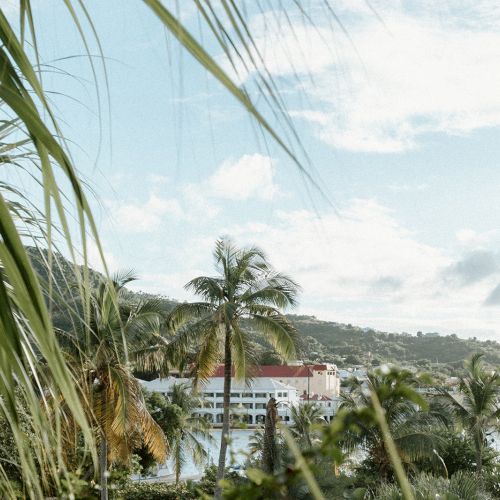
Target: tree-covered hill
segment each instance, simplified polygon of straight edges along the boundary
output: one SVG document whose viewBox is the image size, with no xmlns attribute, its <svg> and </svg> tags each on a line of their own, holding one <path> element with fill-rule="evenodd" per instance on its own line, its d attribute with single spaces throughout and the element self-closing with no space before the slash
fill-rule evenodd
<svg viewBox="0 0 500 500">
<path fill-rule="evenodd" d="M 27 250 L 44 290 L 50 290 L 53 298 L 51 308 L 54 325 L 58 328 L 66 330 L 72 327 L 72 317 L 80 309 L 80 303 L 78 291 L 78 274 L 82 280 L 83 272 L 83 266 L 74 267 L 66 258 L 59 254 L 53 254 L 51 279 L 49 283 L 48 262 L 48 254 L 46 250 L 39 250 L 33 247 L 28 247 Z M 122 298 L 135 302 L 152 298 L 157 299 L 161 304 L 161 309 L 166 313 L 170 312 L 178 302 L 166 297 L 140 292 L 136 292 L 126 289 Z M 92 269 L 88 269 L 88 280 L 91 287 L 97 285 L 102 278 L 102 274 Z"/>
<path fill-rule="evenodd" d="M 455 335 L 439 335 L 435 333 L 428 335 L 421 333 L 417 335 L 389 333 L 354 326 L 319 320 L 312 316 L 290 316 L 303 337 L 302 348 L 304 355 L 312 360 L 329 360 L 341 366 L 357 364 L 374 365 L 387 362 L 391 362 L 403 365 L 407 364 L 430 370 L 437 365 L 449 365 L 449 368 L 461 368 L 464 359 L 476 352 L 484 353 L 486 361 L 495 366 L 500 366 L 500 343 L 491 340 L 481 341 L 474 338 L 468 339 L 459 338 Z"/>
<path fill-rule="evenodd" d="M 463 361 L 476 352 L 484 353 L 486 361 L 494 366 L 500 366 L 500 343 L 491 340 L 463 339 L 454 335 L 442 336 L 437 334 L 429 335 L 424 333 L 417 335 L 389 333 L 334 322 L 322 321 L 313 316 L 297 315 L 288 315 L 300 333 L 299 356 L 307 361 L 333 362 L 340 366 L 350 366 L 358 364 L 374 366 L 389 362 L 404 365 L 414 366 L 423 370 L 436 371 L 445 374 L 452 374 L 462 367 Z M 63 329 L 70 327 L 70 315 L 67 309 L 73 307 L 78 301 L 74 292 L 76 280 L 74 267 L 63 257 L 58 254 L 57 262 L 53 267 L 53 288 L 57 296 L 61 294 L 63 301 L 57 300 L 53 310 L 54 322 L 56 326 Z M 160 300 L 166 313 L 172 310 L 178 302 L 167 297 L 128 290 L 127 297 L 133 301 L 153 297 Z M 30 255 L 42 282 L 47 283 L 46 251 L 41 253 L 33 248 L 29 248 Z M 269 352 L 269 346 L 257 345 L 257 351 L 262 363 L 278 363 L 280 359 Z M 100 273 L 89 269 L 89 279 L 91 283 L 97 283 L 100 277 Z"/>
</svg>

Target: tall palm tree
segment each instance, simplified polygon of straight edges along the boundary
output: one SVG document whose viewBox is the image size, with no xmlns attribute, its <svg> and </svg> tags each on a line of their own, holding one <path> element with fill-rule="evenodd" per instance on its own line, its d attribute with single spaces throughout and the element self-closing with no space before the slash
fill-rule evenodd
<svg viewBox="0 0 500 500">
<path fill-rule="evenodd" d="M 409 371 L 392 368 L 387 370 L 379 369 L 368 374 L 367 385 L 356 379 L 351 381 L 350 391 L 341 395 L 342 401 L 339 407 L 339 415 L 347 426 L 343 439 L 343 445 L 347 452 L 362 448 L 367 454 L 367 463 L 375 467 L 379 476 L 383 478 L 387 477 L 392 468 L 392 461 L 382 430 L 375 417 L 376 413 L 371 392 L 376 395 L 384 412 L 386 422 L 402 463 L 409 465 L 415 460 L 422 457 L 432 457 L 434 448 L 439 450 L 440 439 L 435 430 L 444 429 L 447 416 L 434 409 L 415 389 L 420 381 Z"/>
<path fill-rule="evenodd" d="M 266 414 L 263 439 L 264 438 L 262 454 L 262 467 L 264 471 L 270 474 L 274 473 L 278 465 L 279 456 L 276 435 L 276 426 L 278 418 L 276 398 L 271 397 L 268 402 L 266 408 Z"/>
<path fill-rule="evenodd" d="M 11 18 L 0 5 L 0 94 L 1 134 L 13 132 L 12 141 L 0 141 L 0 164 L 13 172 L 0 187 L 0 305 L 0 328 L 3 333 L 0 345 L 0 397 L 13 402 L 18 384 L 22 385 L 25 401 L 33 418 L 35 430 L 41 444 L 40 455 L 44 454 L 51 465 L 46 474 L 59 484 L 68 475 L 58 462 L 61 451 L 59 428 L 50 429 L 50 416 L 44 414 L 45 402 L 40 406 L 38 382 L 49 393 L 63 393 L 65 410 L 72 414 L 92 452 L 94 447 L 91 429 L 86 420 L 75 382 L 62 357 L 48 309 L 43 299 L 43 285 L 39 282 L 23 245 L 22 237 L 34 235 L 25 228 L 27 219 L 35 219 L 34 214 L 41 219 L 39 241 L 49 249 L 49 263 L 54 262 L 54 233 L 60 230 L 60 241 L 76 266 L 78 253 L 71 230 L 70 218 L 76 216 L 76 232 L 82 237 L 80 252 L 87 266 L 89 236 L 95 240 L 105 268 L 105 262 L 91 208 L 62 130 L 50 103 L 49 95 L 42 82 L 44 56 L 37 41 L 38 18 L 30 0 L 19 0 L 18 15 Z M 264 97 L 265 109 L 258 110 L 247 87 L 253 85 L 231 77 L 206 49 L 211 43 L 197 40 L 184 25 L 176 9 L 171 10 L 160 0 L 143 0 L 143 4 L 178 41 L 181 46 L 254 118 L 259 125 L 285 152 L 305 177 L 311 180 L 308 172 L 292 151 L 299 141 L 277 86 L 264 63 L 264 58 L 252 34 L 245 2 L 225 2 L 222 10 L 213 2 L 193 2 L 202 23 L 212 37 L 218 51 L 223 51 L 234 69 L 241 67 L 255 76 L 247 81 L 255 83 L 256 93 Z M 17 405 L 11 404 L 0 408 L 14 433 L 24 480 L 30 496 L 43 497 L 43 479 L 38 472 L 35 462 L 27 451 L 29 447 L 25 433 L 19 423 L 21 419 Z M 105 59 L 93 17 L 83 1 L 69 0 L 63 2 L 76 34 L 82 38 L 97 88 L 100 83 L 94 55 L 89 47 L 96 42 L 101 61 Z M 39 186 L 43 206 L 30 206 L 34 193 L 22 199 L 22 171 Z M 287 133 L 280 132 L 268 122 L 266 115 L 277 117 Z M 31 158 L 24 162 L 22 157 L 27 147 Z M 16 203 L 9 202 L 9 193 L 15 193 Z M 0 491 L 4 491 L 5 482 L 0 481 Z M 314 23 L 309 16 L 304 16 L 308 23 Z M 44 373 L 38 373 L 39 366 L 44 366 Z M 292 144 L 283 138 L 294 137 Z M 61 408 L 54 408 L 53 413 L 61 413 Z M 108 85 L 104 67 L 104 83 Z M 85 287 L 79 287 L 83 296 Z"/>
<path fill-rule="evenodd" d="M 252 347 L 248 330 L 250 320 L 251 326 L 267 340 L 285 360 L 295 357 L 295 342 L 297 333 L 292 323 L 280 312 L 284 308 L 295 305 L 299 288 L 298 284 L 289 277 L 274 270 L 268 262 L 264 253 L 256 247 L 238 249 L 229 239 L 219 239 L 215 246 L 214 257 L 217 275 L 196 277 L 184 287 L 202 298 L 201 302 L 181 304 L 172 312 L 171 319 L 173 327 L 178 328 L 186 322 L 192 321 L 179 331 L 177 343 L 195 342 L 197 349 L 194 364 L 195 383 L 210 376 L 222 358 L 224 366 L 223 424 L 217 475 L 218 481 L 224 478 L 228 434 L 232 368 L 237 379 L 243 379 L 250 374 L 250 367 L 252 360 Z M 215 493 L 220 496 L 220 490 Z"/>
<path fill-rule="evenodd" d="M 483 454 L 486 443 L 487 433 L 498 427 L 500 416 L 500 373 L 495 370 L 486 370 L 483 361 L 483 354 L 478 353 L 465 363 L 466 374 L 460 379 L 459 394 L 455 395 L 445 391 L 442 392 L 443 402 L 453 413 L 469 434 L 473 441 L 476 453 L 476 463 L 477 471 L 481 473 L 483 462 Z"/>
<path fill-rule="evenodd" d="M 166 430 L 168 435 L 172 458 L 174 463 L 175 479 L 176 484 L 178 484 L 184 463 L 185 465 L 187 452 L 196 465 L 201 465 L 207 461 L 208 453 L 200 439 L 201 438 L 205 441 L 211 441 L 210 426 L 209 422 L 201 416 L 194 415 L 194 410 L 199 407 L 202 399 L 193 394 L 189 385 L 185 384 L 174 384 L 171 389 L 171 393 L 169 396 L 170 403 L 180 409 L 177 415 L 176 427 L 170 433 Z"/>
<path fill-rule="evenodd" d="M 312 431 L 315 425 L 327 423 L 326 422 L 323 417 L 323 411 L 321 407 L 313 403 L 306 403 L 291 407 L 291 417 L 293 424 L 291 428 L 292 433 L 301 444 L 307 448 L 311 448 L 314 436 Z"/>
<path fill-rule="evenodd" d="M 77 375 L 82 388 L 89 420 L 98 429 L 101 499 L 107 499 L 107 480 L 108 462 L 127 463 L 133 450 L 143 444 L 159 463 L 166 459 L 167 445 L 164 433 L 148 412 L 142 394 L 140 383 L 133 375 L 128 357 L 135 349 L 141 350 L 155 342 L 160 330 L 161 320 L 157 301 L 151 300 L 132 304 L 123 300 L 124 286 L 136 278 L 129 273 L 110 280 L 104 279 L 90 294 L 89 324 L 74 332 L 62 333 L 60 343 L 68 356 L 68 361 Z"/>
</svg>

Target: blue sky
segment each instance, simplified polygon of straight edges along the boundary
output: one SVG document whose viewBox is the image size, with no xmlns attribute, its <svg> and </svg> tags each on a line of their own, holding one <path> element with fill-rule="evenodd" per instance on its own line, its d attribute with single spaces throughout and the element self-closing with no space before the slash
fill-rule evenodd
<svg viewBox="0 0 500 500">
<path fill-rule="evenodd" d="M 55 93 L 52 100 L 72 146 L 75 162 L 95 194 L 95 211 L 111 269 L 134 268 L 142 278 L 136 288 L 189 300 L 182 287 L 194 275 L 212 273 L 211 252 L 216 237 L 227 234 L 241 244 L 260 244 L 276 267 L 291 274 L 304 286 L 299 311 L 321 318 L 396 331 L 436 331 L 498 339 L 500 302 L 500 168 L 500 9 L 490 1 L 426 2 L 371 2 L 383 22 L 362 1 L 334 2 L 349 37 L 319 10 L 322 2 L 309 2 L 318 22 L 312 28 L 288 5 L 293 29 L 283 22 L 282 2 L 273 2 L 265 12 L 249 12 L 249 21 L 268 69 L 278 83 L 313 167 L 313 176 L 328 194 L 329 204 L 313 189 L 308 190 L 293 164 L 272 141 L 263 141 L 257 128 L 233 99 L 167 36 L 149 10 L 137 1 L 87 1 L 107 59 L 111 112 L 108 120 L 104 80 L 96 58 L 101 92 L 102 145 L 99 149 L 99 111 L 87 57 L 61 2 L 42 0 L 35 2 L 42 59 L 76 77 L 47 72 L 44 85 Z M 184 20 L 199 37 L 197 17 L 189 2 L 182 3 Z M 220 50 L 203 34 L 213 56 L 230 70 Z M 241 71 L 236 78 L 251 87 L 255 75 Z"/>
</svg>

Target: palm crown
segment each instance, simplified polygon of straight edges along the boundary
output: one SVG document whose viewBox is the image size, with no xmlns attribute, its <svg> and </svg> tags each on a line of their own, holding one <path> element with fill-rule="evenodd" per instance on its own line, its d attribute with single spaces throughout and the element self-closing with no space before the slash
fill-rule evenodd
<svg viewBox="0 0 500 500">
<path fill-rule="evenodd" d="M 229 240 L 221 239 L 216 242 L 214 254 L 217 275 L 212 277 L 200 276 L 187 283 L 186 288 L 201 297 L 204 301 L 178 306 L 171 315 L 171 322 L 174 329 L 188 322 L 186 326 L 180 329 L 174 344 L 179 346 L 181 351 L 193 342 L 196 346 L 196 351 L 193 370 L 195 384 L 211 375 L 220 361 L 224 359 L 224 392 L 222 436 L 217 476 L 217 480 L 223 479 L 224 475 L 229 419 L 231 376 L 233 366 L 237 378 L 242 379 L 249 375 L 253 356 L 250 334 L 241 320 L 251 320 L 252 324 L 284 359 L 291 359 L 295 354 L 295 341 L 297 333 L 292 323 L 282 314 L 281 309 L 295 305 L 299 286 L 289 277 L 274 270 L 267 261 L 263 252 L 256 247 L 239 249 Z M 215 493 L 215 498 L 221 498 L 220 486 Z"/>
<path fill-rule="evenodd" d="M 485 446 L 487 433 L 498 427 L 500 416 L 500 373 L 496 371 L 489 371 L 485 369 L 482 358 L 483 354 L 475 354 L 465 365 L 466 375 L 461 377 L 458 397 L 445 391 L 442 394 L 444 403 L 447 407 L 459 420 L 462 425 L 469 433 L 473 439 L 476 452 L 477 471 L 481 471 L 483 450 Z"/>
<path fill-rule="evenodd" d="M 204 379 L 212 374 L 223 353 L 222 344 L 226 333 L 230 334 L 231 353 L 237 378 L 243 378 L 248 375 L 249 362 L 252 358 L 251 346 L 249 333 L 241 323 L 241 319 L 252 319 L 252 325 L 272 346 L 285 359 L 291 359 L 295 354 L 296 329 L 279 310 L 295 305 L 299 288 L 298 284 L 288 276 L 273 270 L 262 251 L 258 248 L 238 249 L 229 240 L 221 239 L 216 242 L 214 258 L 218 275 L 213 277 L 203 276 L 195 278 L 186 284 L 185 288 L 193 292 L 204 300 L 200 302 L 180 304 L 171 315 L 172 324 L 177 328 L 189 320 L 193 321 L 178 334 L 177 341 L 186 345 L 193 342 L 198 346 L 195 361 L 195 379 Z"/>
</svg>

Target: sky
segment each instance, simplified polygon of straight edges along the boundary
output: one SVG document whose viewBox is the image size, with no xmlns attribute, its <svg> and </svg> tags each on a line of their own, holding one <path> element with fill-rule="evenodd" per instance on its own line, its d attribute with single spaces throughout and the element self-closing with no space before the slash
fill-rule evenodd
<svg viewBox="0 0 500 500">
<path fill-rule="evenodd" d="M 98 100 L 88 56 L 61 1 L 39 0 L 34 2 L 41 56 L 46 69 L 44 85 L 50 92 L 77 166 L 88 185 L 108 264 L 112 270 L 133 268 L 141 278 L 133 287 L 186 301 L 192 298 L 182 287 L 193 276 L 213 274 L 212 252 L 216 238 L 227 234 L 239 245 L 260 245 L 276 268 L 293 276 L 303 287 L 297 312 L 324 319 L 397 332 L 436 331 L 498 340 L 500 331 L 500 7 L 493 1 L 407 2 L 331 1 L 341 25 L 324 10 L 324 0 L 305 2 L 315 23 L 311 25 L 290 1 L 261 2 L 263 9 L 248 12 L 249 25 L 266 69 L 277 84 L 309 161 L 304 164 L 319 188 L 306 181 L 289 157 L 257 127 L 240 105 L 171 38 L 143 3 L 130 0 L 86 1 L 104 52 L 108 83 L 104 79 L 95 41 L 89 45 L 98 76 Z M 248 85 L 252 97 L 281 134 L 287 134 L 282 121 L 276 122 L 255 88 L 256 72 L 237 66 L 237 74 L 206 31 L 190 2 L 182 2 L 181 17 L 192 32 L 205 43 L 211 55 L 241 85 Z M 14 18 L 16 2 L 2 1 L 7 13 Z M 95 246 L 91 251 L 93 265 L 99 266 Z M 164 2 L 175 10 L 175 2 Z"/>
</svg>

